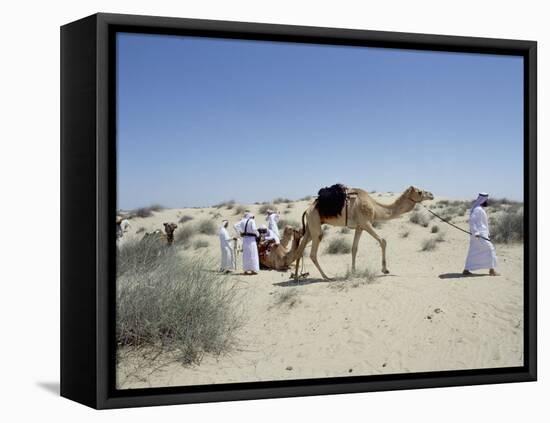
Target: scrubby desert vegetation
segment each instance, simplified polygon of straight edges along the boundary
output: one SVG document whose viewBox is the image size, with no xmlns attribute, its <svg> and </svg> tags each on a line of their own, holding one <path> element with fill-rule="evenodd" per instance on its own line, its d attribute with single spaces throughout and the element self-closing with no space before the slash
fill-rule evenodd
<svg viewBox="0 0 550 423">
<path fill-rule="evenodd" d="M 175 248 L 167 247 L 157 242 L 130 242 L 123 245 L 118 252 L 117 268 L 116 339 L 119 350 L 119 359 L 124 359 L 125 355 L 142 353 L 153 361 L 154 353 L 172 353 L 182 364 L 199 363 L 205 353 L 218 355 L 230 351 L 235 344 L 235 333 L 243 322 L 241 298 L 235 285 L 230 283 L 220 274 L 209 271 L 211 264 L 199 259 L 183 255 Z"/>
</svg>

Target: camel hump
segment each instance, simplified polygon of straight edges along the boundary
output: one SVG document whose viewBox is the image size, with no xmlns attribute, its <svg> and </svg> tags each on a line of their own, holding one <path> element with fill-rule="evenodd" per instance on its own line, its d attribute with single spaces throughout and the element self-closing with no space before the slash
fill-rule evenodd
<svg viewBox="0 0 550 423">
<path fill-rule="evenodd" d="M 335 217 L 341 215 L 346 200 L 347 190 L 343 184 L 336 184 L 329 187 L 324 187 L 318 191 L 318 197 L 316 200 L 315 205 L 321 217 Z"/>
</svg>

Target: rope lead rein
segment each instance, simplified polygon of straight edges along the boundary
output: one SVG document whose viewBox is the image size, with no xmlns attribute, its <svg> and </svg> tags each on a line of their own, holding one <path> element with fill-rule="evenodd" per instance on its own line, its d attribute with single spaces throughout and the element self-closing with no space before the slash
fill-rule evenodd
<svg viewBox="0 0 550 423">
<path fill-rule="evenodd" d="M 472 233 L 451 223 L 434 212 L 421 203 L 418 203 L 423 207 L 430 213 L 434 216 L 441 220 L 443 222 L 467 234 L 472 235 Z M 490 242 L 490 239 L 487 238 L 480 235 L 479 238 Z"/>
</svg>

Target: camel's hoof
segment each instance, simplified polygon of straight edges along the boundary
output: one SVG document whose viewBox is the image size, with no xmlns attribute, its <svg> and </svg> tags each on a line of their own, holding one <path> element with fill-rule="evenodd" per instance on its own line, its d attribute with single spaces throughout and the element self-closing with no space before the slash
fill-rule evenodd
<svg viewBox="0 0 550 423">
<path fill-rule="evenodd" d="M 384 269 L 381 271 L 385 274 L 389 274 L 390 273 L 388 269 Z"/>
</svg>

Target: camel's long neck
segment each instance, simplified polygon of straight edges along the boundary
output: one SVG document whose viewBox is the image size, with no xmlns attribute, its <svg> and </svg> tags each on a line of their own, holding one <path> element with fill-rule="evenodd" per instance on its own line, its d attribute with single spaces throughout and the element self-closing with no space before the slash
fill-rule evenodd
<svg viewBox="0 0 550 423">
<path fill-rule="evenodd" d="M 287 254 L 286 253 L 287 260 L 286 260 L 289 264 L 295 261 L 298 257 L 299 244 L 300 244 L 301 237 L 294 237 L 293 240 L 291 247 Z"/>
<path fill-rule="evenodd" d="M 382 204 L 374 200 L 375 206 L 374 204 L 375 218 L 377 220 L 388 220 L 397 218 L 406 213 L 411 211 L 415 207 L 415 203 L 407 198 L 407 197 L 404 193 L 392 203 L 390 204 Z"/>
<path fill-rule="evenodd" d="M 292 235 L 290 234 L 283 233 L 283 235 L 280 240 L 280 245 L 286 248 L 288 245 L 292 237 Z"/>
</svg>

